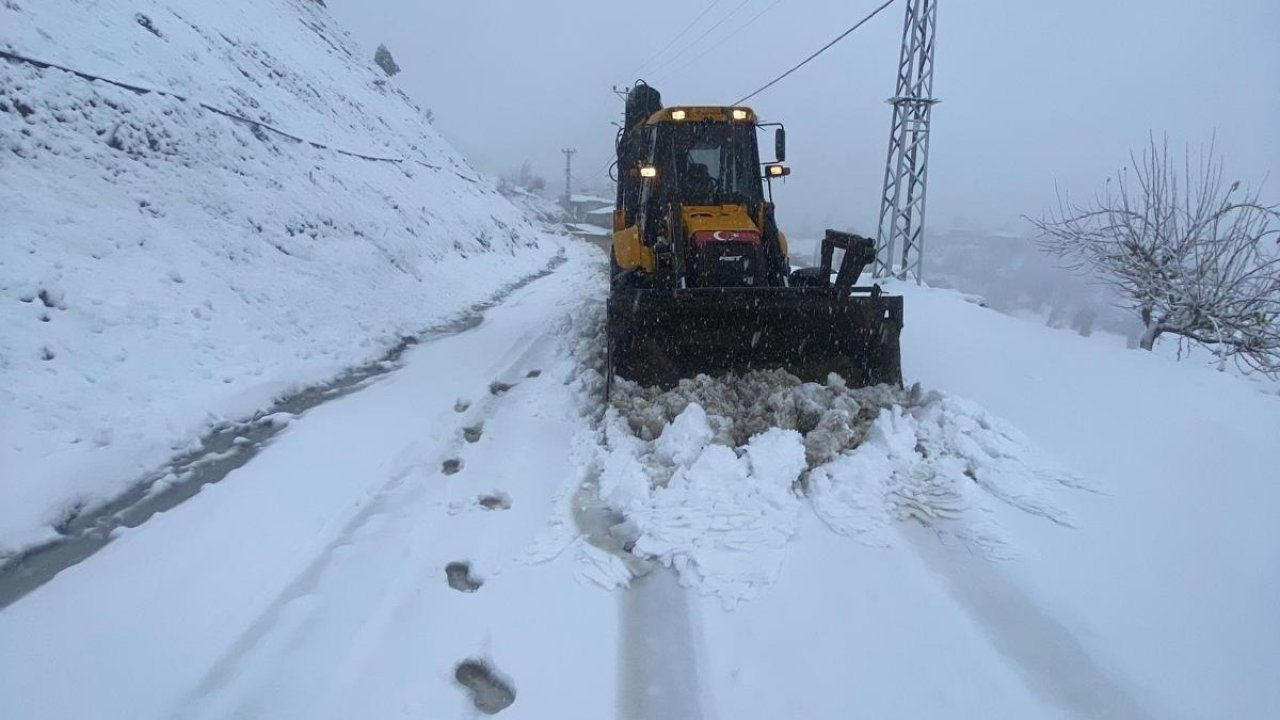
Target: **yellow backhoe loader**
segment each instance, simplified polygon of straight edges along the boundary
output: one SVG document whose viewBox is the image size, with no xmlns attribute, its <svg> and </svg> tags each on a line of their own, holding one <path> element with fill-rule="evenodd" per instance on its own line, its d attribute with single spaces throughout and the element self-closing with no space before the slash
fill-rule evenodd
<svg viewBox="0 0 1280 720">
<path fill-rule="evenodd" d="M 822 244 L 820 267 L 792 270 L 786 238 L 775 224 L 771 182 L 790 174 L 785 164 L 785 128 L 775 126 L 775 163 L 761 164 L 756 134 L 764 127 L 750 108 L 709 106 L 663 107 L 658 91 L 640 81 L 627 93 L 624 126 L 617 135 L 617 200 L 613 221 L 611 289 L 607 306 L 609 383 L 615 375 L 646 385 L 668 385 L 703 372 L 712 376 L 780 367 L 807 381 L 823 381 L 834 371 L 850 385 L 902 384 L 899 341 L 903 320 L 903 298 L 884 294 L 879 286 L 857 287 L 858 275 L 876 259 L 873 240 L 828 229 Z M 833 267 L 837 249 L 843 252 L 838 268 Z"/>
</svg>

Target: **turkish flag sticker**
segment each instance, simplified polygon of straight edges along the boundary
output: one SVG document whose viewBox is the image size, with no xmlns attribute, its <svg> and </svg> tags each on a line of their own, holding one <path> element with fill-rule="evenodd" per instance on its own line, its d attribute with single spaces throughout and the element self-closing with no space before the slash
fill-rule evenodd
<svg viewBox="0 0 1280 720">
<path fill-rule="evenodd" d="M 699 246 L 715 243 L 736 243 L 759 244 L 759 233 L 754 231 L 722 231 L 700 231 L 694 233 L 694 241 Z"/>
</svg>

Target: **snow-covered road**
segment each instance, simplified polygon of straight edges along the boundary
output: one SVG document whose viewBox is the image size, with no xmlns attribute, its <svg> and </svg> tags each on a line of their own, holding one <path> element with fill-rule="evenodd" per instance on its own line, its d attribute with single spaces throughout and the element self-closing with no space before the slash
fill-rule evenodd
<svg viewBox="0 0 1280 720">
<path fill-rule="evenodd" d="M 1133 607 L 1098 615 L 1084 598 L 1095 589 L 1048 582 L 1036 554 L 1087 532 L 1096 515 L 1067 516 L 1110 501 L 1109 496 L 1042 479 L 1018 435 L 976 408 L 949 399 L 909 398 L 904 410 L 867 415 L 863 446 L 810 472 L 807 497 L 790 492 L 790 479 L 805 462 L 800 432 L 778 428 L 754 435 L 737 453 L 712 441 L 713 431 L 733 435 L 712 413 L 733 404 L 675 405 L 658 438 L 631 437 L 617 407 L 604 415 L 593 358 L 604 264 L 596 248 L 572 244 L 557 271 L 514 292 L 469 330 L 409 349 L 401 368 L 301 416 L 251 461 L 181 505 L 154 517 L 0 612 L 0 715 L 24 718 L 464 718 L 491 711 L 512 718 L 1129 718 L 1185 716 L 1167 706 L 1178 690 L 1130 680 L 1137 670 L 1149 677 L 1160 648 L 1128 648 L 1088 632 L 1145 612 Z M 793 391 L 837 414 L 854 398 L 837 387 L 810 386 Z M 1240 718 L 1271 706 L 1265 689 L 1245 683 Z M 659 482 L 649 493 L 625 486 L 629 471 Z M 617 528 L 620 507 L 637 526 Z M 1062 594 L 1044 604 L 1046 587 Z"/>
<path fill-rule="evenodd" d="M 418 334 L 404 338 L 381 357 L 363 365 L 345 370 L 329 381 L 279 396 L 273 403 L 240 420 L 220 422 L 198 440 L 197 449 L 180 454 L 138 479 L 124 492 L 63 522 L 53 539 L 0 562 L 0 610 L 64 570 L 96 553 L 125 530 L 136 527 L 157 514 L 171 509 L 251 460 L 298 416 L 319 405 L 366 388 L 387 373 L 399 369 L 404 351 L 416 345 L 436 342 L 475 328 L 484 320 L 484 312 L 512 293 L 552 272 L 565 258 L 558 254 L 540 271 L 528 274 L 467 311 L 447 319 Z"/>
<path fill-rule="evenodd" d="M 583 668 L 610 668 L 613 644 L 556 627 L 613 627 L 614 601 L 606 594 L 587 595 L 595 602 L 560 603 L 557 590 L 572 578 L 522 561 L 531 542 L 546 530 L 556 492 L 575 478 L 571 442 L 578 424 L 567 392 L 541 392 L 538 386 L 564 386 L 566 363 L 557 357 L 556 330 L 579 299 L 571 270 L 517 291 L 474 329 L 407 352 L 405 367 L 359 392 L 310 411 L 253 461 L 183 505 L 152 519 L 6 610 L 0 618 L 0 695 L 22 699 L 21 717 L 163 717 L 179 712 L 196 716 L 389 716 L 417 707 L 429 716 L 461 716 L 467 697 L 453 687 L 455 666 L 473 656 L 492 658 L 498 670 L 519 677 L 521 707 L 534 707 L 541 692 L 570 697 L 581 680 L 558 673 L 545 653 L 512 653 L 509 648 L 540 647 L 597 658 Z M 447 585 L 445 566 L 464 561 L 484 583 L 475 593 L 461 593 Z"/>
</svg>

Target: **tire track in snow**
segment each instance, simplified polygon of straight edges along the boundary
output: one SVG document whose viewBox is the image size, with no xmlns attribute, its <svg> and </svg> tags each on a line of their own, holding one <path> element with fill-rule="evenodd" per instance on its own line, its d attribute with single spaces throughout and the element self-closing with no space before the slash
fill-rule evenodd
<svg viewBox="0 0 1280 720">
<path fill-rule="evenodd" d="M 701 703 L 695 618 L 690 604 L 674 570 L 658 566 L 652 571 L 632 581 L 630 587 L 621 593 L 619 601 L 620 624 L 618 676 L 618 719 L 623 720 L 700 720 L 705 717 Z"/>
<path fill-rule="evenodd" d="M 202 712 L 204 701 L 230 686 L 240 673 L 244 664 L 253 662 L 255 651 L 264 646 L 281 627 L 294 636 L 283 641 L 289 645 L 296 644 L 323 610 L 314 600 L 331 568 L 360 546 L 370 542 L 360 535 L 379 521 L 397 518 L 401 507 L 422 503 L 428 487 L 436 494 L 443 494 L 443 488 L 431 486 L 426 482 L 417 484 L 418 491 L 405 494 L 395 492 L 415 472 L 430 476 L 426 463 L 416 463 L 397 472 L 312 561 L 229 646 L 190 693 L 182 706 L 194 710 L 176 713 L 180 717 L 211 717 L 219 714 Z M 286 616 L 300 611 L 310 616 L 301 621 Z M 368 618 L 378 617 L 384 613 L 366 608 Z M 248 711 L 242 701 L 237 707 L 236 714 Z M 389 598 L 397 594 L 391 586 L 385 596 Z M 411 555 L 398 562 L 409 562 Z M 392 586 L 396 582 L 392 573 Z"/>
<path fill-rule="evenodd" d="M 572 502 L 574 524 L 581 540 L 597 550 L 615 566 L 602 570 L 606 578 L 592 578 L 606 588 L 609 580 L 620 582 L 622 578 L 609 572 L 624 574 L 628 581 L 621 584 L 618 602 L 619 615 L 617 717 L 621 720 L 667 720 L 674 718 L 697 720 L 704 717 L 701 705 L 696 636 L 700 637 L 691 604 L 675 570 L 632 554 L 609 529 L 624 519 L 599 499 L 597 468 L 580 484 Z"/>
<path fill-rule="evenodd" d="M 1097 663 L 1069 630 L 1048 614 L 999 568 L 998 562 L 971 551 L 961 543 L 945 545 L 939 534 L 924 527 L 903 524 L 900 530 L 929 568 L 946 580 L 951 595 L 987 636 L 993 646 L 1012 661 L 1020 670 L 1031 688 L 1077 717 L 1124 720 L 1154 720 L 1157 716 L 1144 709 L 1132 695 Z"/>
</svg>

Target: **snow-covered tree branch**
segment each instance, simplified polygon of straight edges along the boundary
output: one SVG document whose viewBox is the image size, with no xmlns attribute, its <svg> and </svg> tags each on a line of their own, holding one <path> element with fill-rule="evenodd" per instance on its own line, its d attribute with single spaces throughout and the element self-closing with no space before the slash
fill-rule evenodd
<svg viewBox="0 0 1280 720">
<path fill-rule="evenodd" d="M 1170 155 L 1167 138 L 1158 142 L 1153 136 L 1142 155 L 1131 154 L 1129 166 L 1120 170 L 1089 205 L 1076 205 L 1060 195 L 1058 209 L 1033 222 L 1041 232 L 1040 247 L 1067 262 L 1072 269 L 1088 273 L 1118 290 L 1145 324 L 1140 347 L 1150 350 L 1162 335 L 1171 334 L 1215 352 L 1222 368 L 1230 358 L 1245 368 L 1273 375 L 1280 374 L 1280 217 L 1279 206 L 1262 202 L 1258 190 L 1242 188 L 1240 182 L 1224 183 L 1222 165 L 1212 144 L 1194 157 L 1186 150 L 1180 163 Z"/>
</svg>

